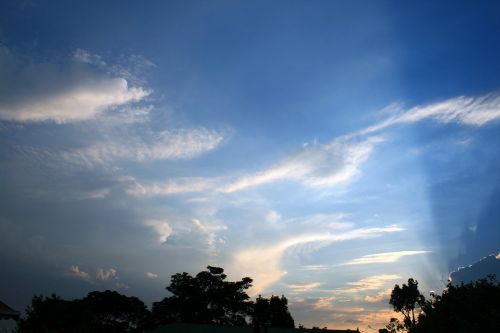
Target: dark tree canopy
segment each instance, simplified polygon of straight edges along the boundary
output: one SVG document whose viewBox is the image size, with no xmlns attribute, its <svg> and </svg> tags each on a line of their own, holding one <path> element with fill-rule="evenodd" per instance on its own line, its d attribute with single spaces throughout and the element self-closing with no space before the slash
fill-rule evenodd
<svg viewBox="0 0 500 333">
<path fill-rule="evenodd" d="M 31 303 L 26 312 L 26 317 L 18 322 L 18 333 L 45 332 L 111 332 L 143 332 L 149 313 L 144 303 L 135 297 L 127 297 L 116 292 L 107 290 L 103 292 L 96 291 L 89 293 L 86 298 L 74 300 L 65 300 L 55 295 L 49 297 L 39 296 L 34 296 Z"/>
<path fill-rule="evenodd" d="M 254 304 L 253 309 L 253 324 L 258 327 L 265 326 L 280 328 L 295 328 L 294 321 L 288 309 L 288 302 L 285 296 L 280 297 L 272 295 L 270 299 L 266 299 L 259 295 Z"/>
<path fill-rule="evenodd" d="M 482 279 L 472 283 L 462 284 L 458 286 L 454 285 L 450 282 L 441 296 L 434 295 L 423 307 L 423 311 L 419 318 L 418 324 L 409 332 L 414 333 L 430 332 L 428 333 L 441 332 L 467 333 L 482 332 L 500 332 L 500 285 L 493 276 L 488 279 Z"/>
<path fill-rule="evenodd" d="M 418 291 L 418 281 L 411 278 L 407 280 L 409 285 L 403 284 L 402 287 L 396 284 L 391 294 L 389 303 L 394 307 L 394 311 L 401 313 L 404 318 L 403 327 L 409 330 L 416 324 L 415 309 L 420 306 L 425 302 L 425 297 Z M 389 329 L 401 330 L 401 325 L 397 321 L 392 318 Z"/>
<path fill-rule="evenodd" d="M 247 288 L 251 287 L 252 279 L 245 277 L 241 281 L 231 282 L 227 281 L 223 268 L 208 266 L 206 271 L 202 271 L 194 277 L 187 273 L 177 273 L 171 277 L 171 284 L 167 288 L 173 295 L 153 304 L 153 318 L 155 325 L 177 322 L 224 325 L 246 325 L 246 318 L 251 314 L 251 302 L 248 301 L 249 297 L 246 293 Z"/>
<path fill-rule="evenodd" d="M 397 319 L 392 318 L 386 329 L 378 330 L 382 333 L 406 330 L 410 333 L 465 333 L 488 332 L 500 332 L 500 285 L 493 276 L 488 279 L 482 279 L 475 282 L 457 286 L 449 282 L 442 295 L 432 295 L 431 299 L 425 301 L 418 291 L 417 282 L 410 278 L 408 286 L 404 285 L 401 289 L 397 284 L 392 293 L 390 302 L 393 306 L 395 311 L 402 313 L 405 319 L 402 325 Z M 420 306 L 421 312 L 415 321 L 413 311 L 416 305 Z"/>
</svg>

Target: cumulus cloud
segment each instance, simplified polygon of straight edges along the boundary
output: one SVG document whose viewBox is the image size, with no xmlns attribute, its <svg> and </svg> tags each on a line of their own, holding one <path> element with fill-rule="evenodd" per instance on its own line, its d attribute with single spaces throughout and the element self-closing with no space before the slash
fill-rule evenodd
<svg viewBox="0 0 500 333">
<path fill-rule="evenodd" d="M 168 238 L 172 233 L 172 229 L 166 221 L 160 220 L 147 220 L 143 222 L 145 226 L 152 228 L 157 235 L 158 242 L 161 244 L 167 243 L 166 242 Z"/>
<path fill-rule="evenodd" d="M 97 272 L 96 278 L 99 280 L 104 281 L 115 278 L 117 275 L 117 270 L 114 268 L 105 269 L 103 268 L 99 268 Z"/>
<path fill-rule="evenodd" d="M 79 266 L 75 265 L 71 265 L 67 273 L 67 275 L 84 280 L 88 282 L 91 282 L 92 278 L 91 278 L 90 274 L 80 269 Z"/>
<path fill-rule="evenodd" d="M 500 253 L 496 256 L 493 254 L 483 258 L 477 262 L 470 265 L 466 267 L 462 267 L 455 271 L 450 274 L 450 278 L 453 283 L 458 284 L 462 282 L 466 283 L 475 281 L 482 278 L 486 278 L 488 275 L 496 275 L 497 278 L 500 277 Z"/>
<path fill-rule="evenodd" d="M 482 126 L 490 122 L 500 119 L 500 96 L 497 92 L 496 94 L 490 94 L 478 97 L 466 97 L 462 96 L 431 104 L 423 105 L 419 105 L 406 110 L 400 110 L 397 114 L 390 117 L 381 122 L 362 130 L 359 134 L 367 134 L 382 130 L 393 125 L 405 123 L 413 123 L 429 119 L 433 119 L 439 122 L 444 123 L 456 122 L 463 125 L 476 126 Z"/>
<path fill-rule="evenodd" d="M 379 137 L 372 137 L 360 142 L 342 138 L 336 139 L 329 143 L 324 145 L 318 144 L 307 145 L 299 152 L 289 157 L 270 168 L 254 174 L 244 176 L 239 179 L 220 188 L 221 192 L 233 192 L 260 185 L 283 180 L 291 180 L 298 181 L 307 186 L 314 187 L 319 187 L 332 186 L 349 181 L 353 177 L 358 173 L 360 167 L 370 156 L 376 144 L 380 143 L 384 140 Z"/>
<path fill-rule="evenodd" d="M 272 245 L 249 248 L 236 252 L 230 265 L 230 271 L 244 275 L 252 276 L 254 283 L 251 292 L 252 295 L 259 294 L 269 286 L 278 281 L 287 273 L 280 268 L 280 263 L 287 250 L 299 246 L 307 244 L 314 244 L 318 247 L 325 246 L 333 242 L 345 241 L 355 239 L 364 239 L 378 237 L 383 234 L 404 231 L 399 226 L 390 226 L 375 228 L 360 228 L 342 232 L 334 233 L 310 234 L 306 234 L 285 239 L 278 242 L 274 241 Z"/>
<path fill-rule="evenodd" d="M 53 63 L 39 62 L 14 53 L 5 47 L 0 47 L 0 86 L 4 87 L 0 91 L 0 120 L 5 120 L 19 122 L 46 122 L 66 123 L 91 119 L 111 108 L 121 106 L 140 101 L 150 94 L 150 91 L 140 86 L 131 87 L 126 79 L 102 73 L 98 73 L 88 66 L 75 63 Z M 85 55 L 79 54 L 80 59 Z"/>
<path fill-rule="evenodd" d="M 396 262 L 402 258 L 408 256 L 412 256 L 424 254 L 431 252 L 429 251 L 399 251 L 395 252 L 388 252 L 372 254 L 363 256 L 359 258 L 354 259 L 342 265 L 361 265 L 365 264 L 386 263 L 391 263 Z"/>
</svg>

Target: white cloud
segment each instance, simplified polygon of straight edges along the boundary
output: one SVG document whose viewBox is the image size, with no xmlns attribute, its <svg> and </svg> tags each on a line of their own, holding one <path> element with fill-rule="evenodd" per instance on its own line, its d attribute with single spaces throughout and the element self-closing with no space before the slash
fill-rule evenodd
<svg viewBox="0 0 500 333">
<path fill-rule="evenodd" d="M 67 273 L 67 275 L 78 278 L 84 280 L 88 282 L 91 282 L 92 279 L 90 275 L 86 272 L 80 269 L 79 266 L 73 265 L 71 265 Z"/>
<path fill-rule="evenodd" d="M 230 265 L 229 270 L 234 273 L 247 276 L 251 276 L 254 280 L 253 287 L 251 290 L 252 295 L 259 294 L 269 286 L 278 281 L 287 273 L 280 268 L 280 262 L 286 251 L 294 247 L 310 243 L 314 243 L 318 247 L 327 245 L 333 242 L 347 241 L 353 239 L 364 239 L 378 237 L 385 233 L 399 232 L 404 230 L 401 228 L 394 225 L 390 226 L 375 228 L 361 228 L 343 232 L 335 233 L 309 234 L 293 237 L 280 241 L 268 246 L 264 246 L 249 248 L 236 252 Z"/>
<path fill-rule="evenodd" d="M 135 160 L 139 162 L 157 160 L 171 160 L 190 159 L 215 149 L 224 140 L 224 134 L 219 132 L 202 128 L 195 128 L 191 129 L 180 129 L 165 131 L 152 135 L 152 137 L 144 140 L 137 138 L 126 143 L 120 142 L 103 142 L 84 148 L 62 153 L 63 159 L 70 163 L 91 167 L 95 165 L 106 165 L 111 161 L 119 159 L 128 160 Z M 158 187 L 150 189 L 145 188 L 147 190 L 159 191 L 155 194 L 164 194 L 168 189 Z M 178 186 L 172 183 L 166 185 L 172 190 L 182 191 L 182 184 Z"/>
<path fill-rule="evenodd" d="M 347 283 L 348 287 L 344 288 L 335 289 L 330 292 L 337 294 L 351 294 L 374 290 L 378 290 L 382 288 L 390 281 L 401 279 L 401 276 L 393 274 L 383 274 L 379 275 L 370 276 L 356 281 Z"/>
<path fill-rule="evenodd" d="M 117 275 L 117 270 L 113 268 L 106 269 L 100 268 L 99 267 L 96 277 L 98 280 L 105 281 L 109 279 L 115 278 Z"/>
<path fill-rule="evenodd" d="M 147 272 L 146 275 L 149 279 L 156 279 L 158 278 L 158 274 L 153 273 L 151 272 Z"/>
<path fill-rule="evenodd" d="M 151 93 L 141 86 L 130 86 L 128 81 L 122 76 L 109 74 L 105 67 L 97 71 L 94 65 L 105 66 L 104 62 L 99 57 L 82 50 L 77 50 L 73 56 L 72 62 L 62 58 L 51 62 L 43 62 L 14 52 L 4 46 L 0 46 L 0 84 L 2 88 L 0 92 L 0 120 L 5 120 L 19 122 L 51 122 L 62 123 L 75 122 L 94 118 L 109 109 L 140 101 Z"/>
<path fill-rule="evenodd" d="M 328 296 L 326 297 L 321 297 L 316 300 L 312 305 L 315 310 L 330 311 L 334 310 L 333 303 L 333 301 L 337 298 L 334 296 Z"/>
<path fill-rule="evenodd" d="M 195 177 L 191 178 L 180 178 L 159 183 L 145 184 L 140 183 L 134 180 L 133 184 L 127 189 L 127 193 L 134 196 L 145 196 L 168 195 L 199 192 L 213 188 L 215 180 L 199 177 Z"/>
<path fill-rule="evenodd" d="M 327 265 L 304 265 L 306 266 L 302 266 L 302 270 L 313 271 L 329 270 L 329 266 Z"/>
<path fill-rule="evenodd" d="M 397 261 L 403 257 L 408 256 L 413 256 L 417 255 L 426 254 L 431 251 L 399 251 L 395 252 L 389 252 L 372 254 L 363 256 L 359 258 L 354 259 L 342 265 L 360 265 L 364 264 L 385 263 L 392 263 Z"/>
<path fill-rule="evenodd" d="M 380 291 L 374 295 L 368 295 L 363 298 L 364 301 L 370 303 L 375 303 L 379 302 L 388 301 L 390 297 L 392 290 L 392 288 L 389 289 Z"/>
<path fill-rule="evenodd" d="M 290 289 L 291 294 L 292 293 L 305 293 L 311 291 L 315 289 L 321 285 L 321 283 L 317 282 L 311 282 L 313 283 L 295 284 L 290 284 L 286 286 Z"/>
<path fill-rule="evenodd" d="M 58 92 L 52 92 L 52 94 L 47 96 L 39 96 L 36 100 L 30 99 L 18 103 L 7 105 L 0 105 L 0 119 L 24 122 L 30 122 L 53 121 L 57 123 L 65 123 L 85 120 L 93 118 L 107 109 L 118 106 L 141 100 L 149 94 L 149 92 L 140 87 L 128 87 L 127 80 L 120 78 L 102 78 L 87 82 L 75 83 L 75 86 L 70 89 Z"/>
<path fill-rule="evenodd" d="M 361 142 L 357 142 L 343 138 L 336 139 L 326 145 L 314 144 L 305 146 L 301 151 L 270 168 L 251 175 L 244 176 L 237 180 L 220 188 L 221 192 L 233 192 L 260 185 L 283 180 L 291 180 L 298 181 L 307 186 L 314 187 L 321 187 L 332 186 L 346 182 L 353 178 L 359 171 L 360 166 L 368 159 L 374 149 L 375 145 L 383 141 L 381 137 L 371 137 Z"/>
<path fill-rule="evenodd" d="M 192 224 L 196 227 L 195 229 L 204 236 L 208 249 L 208 254 L 212 255 L 216 255 L 216 245 L 222 242 L 222 239 L 217 236 L 217 232 L 228 229 L 223 225 L 203 223 L 198 219 L 195 218 L 191 220 Z"/>
<path fill-rule="evenodd" d="M 144 220 L 144 225 L 153 229 L 157 235 L 158 237 L 158 241 L 160 244 L 164 244 L 172 233 L 172 229 L 166 221 L 160 220 L 146 220 L 145 222 Z"/>
<path fill-rule="evenodd" d="M 405 123 L 413 123 L 428 119 L 433 119 L 439 122 L 446 123 L 455 122 L 463 125 L 478 126 L 482 126 L 490 122 L 500 119 L 500 94 L 488 94 L 488 95 L 477 97 L 458 97 L 449 99 L 441 102 L 425 105 L 419 105 L 407 110 L 403 110 L 381 122 L 362 130 L 357 134 L 367 134 L 382 130 L 393 125 Z"/>
</svg>

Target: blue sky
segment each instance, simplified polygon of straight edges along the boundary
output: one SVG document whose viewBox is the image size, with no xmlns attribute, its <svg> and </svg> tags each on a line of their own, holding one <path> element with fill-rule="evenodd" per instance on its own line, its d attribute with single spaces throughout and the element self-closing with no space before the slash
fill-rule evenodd
<svg viewBox="0 0 500 333">
<path fill-rule="evenodd" d="M 410 277 L 416 278 L 424 292 L 442 289 L 449 273 L 499 251 L 500 141 L 500 6 L 495 2 L 420 2 L 413 4 L 379 1 L 332 2 L 328 1 L 153 1 L 148 3 L 128 1 L 6 1 L 0 7 L 0 273 L 10 282 L 0 288 L 3 302 L 23 309 L 33 294 L 55 292 L 65 297 L 80 297 L 92 290 L 110 288 L 142 298 L 148 304 L 165 296 L 170 275 L 184 270 L 194 274 L 209 264 L 223 266 L 234 280 L 248 275 L 255 280 L 251 295 L 285 294 L 297 324 L 354 328 L 381 327 L 389 315 L 388 290 Z M 498 267 L 498 258 L 487 261 Z"/>
</svg>

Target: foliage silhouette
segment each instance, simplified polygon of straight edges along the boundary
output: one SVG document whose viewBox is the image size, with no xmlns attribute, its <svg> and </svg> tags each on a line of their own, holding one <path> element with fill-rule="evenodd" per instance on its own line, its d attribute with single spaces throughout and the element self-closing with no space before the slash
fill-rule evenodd
<svg viewBox="0 0 500 333">
<path fill-rule="evenodd" d="M 125 332 L 143 332 L 149 313 L 144 303 L 135 297 L 127 297 L 116 292 L 107 290 L 103 292 L 96 291 L 89 293 L 86 298 L 74 300 L 64 300 L 54 294 L 48 297 L 34 295 L 31 305 L 27 308 L 26 317 L 18 322 L 17 329 L 19 333 L 46 332 L 98 332 L 108 332 L 112 333 Z"/>
<path fill-rule="evenodd" d="M 225 325 L 246 325 L 246 318 L 251 315 L 252 305 L 245 290 L 251 287 L 252 279 L 247 277 L 235 282 L 225 281 L 226 277 L 223 268 L 207 266 L 207 270 L 199 273 L 194 277 L 185 272 L 176 274 L 171 277 L 171 284 L 167 288 L 173 295 L 153 304 L 152 316 L 153 324 L 156 326 L 174 322 Z"/>
<path fill-rule="evenodd" d="M 270 299 L 266 299 L 259 295 L 253 306 L 253 325 L 260 328 L 266 326 L 280 328 L 294 328 L 295 326 L 294 321 L 288 309 L 288 301 L 284 295 L 280 297 L 272 295 Z"/>
<path fill-rule="evenodd" d="M 407 280 L 409 285 L 403 284 L 402 287 L 396 284 L 391 294 L 389 303 L 394 307 L 394 311 L 401 313 L 404 318 L 402 325 L 396 318 L 392 318 L 387 328 L 390 331 L 396 331 L 404 328 L 408 330 L 415 326 L 416 322 L 415 315 L 415 309 L 425 303 L 425 297 L 418 291 L 418 281 L 411 278 Z"/>
<path fill-rule="evenodd" d="M 455 285 L 450 281 L 441 295 L 432 294 L 430 299 L 425 301 L 418 291 L 417 282 L 412 279 L 409 280 L 409 285 L 402 288 L 396 285 L 392 293 L 390 302 L 394 307 L 395 311 L 403 313 L 404 318 L 404 325 L 393 317 L 385 329 L 378 330 L 382 333 L 391 333 L 406 330 L 410 333 L 452 333 L 500 332 L 500 285 L 492 275 L 487 279 L 483 279 L 465 284 Z M 414 320 L 414 309 L 417 304 L 421 309 L 418 320 Z"/>
<path fill-rule="evenodd" d="M 440 332 L 468 333 L 477 332 L 500 332 L 500 285 L 492 275 L 487 279 L 481 279 L 475 282 L 465 284 L 453 285 L 450 281 L 441 296 L 435 295 L 423 305 L 423 311 L 419 317 L 418 324 L 409 332 L 413 333 L 430 332 L 428 333 Z"/>
</svg>

